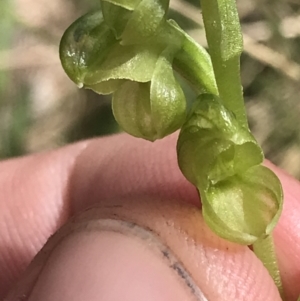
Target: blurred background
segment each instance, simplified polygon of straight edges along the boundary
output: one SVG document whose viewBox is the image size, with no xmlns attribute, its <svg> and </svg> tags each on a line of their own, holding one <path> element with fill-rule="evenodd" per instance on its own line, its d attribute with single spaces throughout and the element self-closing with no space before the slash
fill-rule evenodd
<svg viewBox="0 0 300 301">
<path fill-rule="evenodd" d="M 95 0 L 80 1 L 76 0 L 1 0 L 0 5 L 0 159 L 7 158 L 52 149 L 79 140 L 120 131 L 113 118 L 110 106 L 110 98 L 100 96 L 88 90 L 79 90 L 65 75 L 59 62 L 58 49 L 60 39 L 64 31 L 76 18 L 89 11 L 100 7 L 99 1 Z M 300 0 L 238 0 L 238 6 L 244 34 L 245 51 L 241 58 L 242 64 L 241 72 L 250 126 L 255 136 L 264 149 L 266 157 L 300 180 Z M 200 16 L 198 0 L 171 0 L 170 18 L 173 18 L 195 38 L 202 46 L 206 43 Z M 191 95 L 187 88 L 187 95 Z"/>
</svg>

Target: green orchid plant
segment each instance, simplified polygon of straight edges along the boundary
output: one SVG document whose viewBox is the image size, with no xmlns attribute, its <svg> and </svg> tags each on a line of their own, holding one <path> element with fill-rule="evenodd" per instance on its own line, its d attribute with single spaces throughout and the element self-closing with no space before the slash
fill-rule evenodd
<svg viewBox="0 0 300 301">
<path fill-rule="evenodd" d="M 178 164 L 185 177 L 198 188 L 201 197 L 203 217 L 211 230 L 224 239 L 244 245 L 252 245 L 255 253 L 262 261 L 273 278 L 283 299 L 283 290 L 273 244 L 272 233 L 281 213 L 283 200 L 282 188 L 279 180 L 271 170 L 262 165 L 264 158 L 262 150 L 249 130 L 245 110 L 240 75 L 240 58 L 243 48 L 242 35 L 235 0 L 201 0 L 201 6 L 208 46 L 208 52 L 183 31 L 174 20 L 166 20 L 170 0 L 101 0 L 101 11 L 89 13 L 75 21 L 66 31 L 62 38 L 60 49 L 60 56 L 63 67 L 68 76 L 80 87 L 88 88 L 100 94 L 113 94 L 112 105 L 115 118 L 124 131 L 134 136 L 152 141 L 162 138 L 180 129 L 177 146 Z M 184 77 L 198 95 L 189 109 L 182 89 L 174 72 Z"/>
</svg>

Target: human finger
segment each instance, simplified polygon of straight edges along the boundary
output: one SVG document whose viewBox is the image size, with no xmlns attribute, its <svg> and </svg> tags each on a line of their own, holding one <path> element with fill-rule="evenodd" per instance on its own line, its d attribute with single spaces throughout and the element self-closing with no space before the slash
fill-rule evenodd
<svg viewBox="0 0 300 301">
<path fill-rule="evenodd" d="M 131 138 L 125 135 L 107 138 L 75 146 L 46 155 L 42 155 L 38 159 L 32 159 L 31 163 L 23 163 L 23 172 L 15 173 L 14 181 L 21 184 L 21 190 L 17 190 L 13 198 L 15 200 L 24 201 L 24 197 L 18 198 L 17 191 L 23 191 L 25 197 L 29 190 L 35 193 L 33 200 L 34 206 L 29 206 L 30 210 L 36 209 L 44 218 L 44 223 L 49 226 L 49 220 L 53 228 L 43 228 L 42 221 L 33 219 L 26 232 L 19 229 L 21 237 L 30 237 L 27 241 L 30 245 L 32 236 L 42 237 L 41 241 L 35 240 L 37 250 L 43 242 L 58 226 L 66 220 L 68 216 L 90 206 L 99 205 L 103 200 L 107 201 L 120 198 L 142 196 L 167 198 L 186 203 L 197 204 L 198 199 L 195 189 L 188 183 L 184 179 L 177 167 L 175 147 L 176 137 L 172 137 L 153 144 Z M 36 175 L 43 179 L 42 183 L 49 183 L 42 190 L 40 185 L 36 185 Z M 30 169 L 35 171 L 30 179 L 25 171 Z M 56 173 L 61 176 L 60 181 L 54 182 Z M 22 215 L 19 219 L 19 225 L 22 225 Z M 50 201 L 47 208 L 45 200 Z M 50 187 L 51 194 L 46 194 Z M 26 212 L 29 209 L 24 209 L 24 216 Z M 39 235 L 35 229 L 39 229 Z M 28 257 L 33 256 L 34 251 Z M 14 162 L 8 163 L 14 165 Z M 40 223 L 40 227 L 36 227 Z"/>
</svg>

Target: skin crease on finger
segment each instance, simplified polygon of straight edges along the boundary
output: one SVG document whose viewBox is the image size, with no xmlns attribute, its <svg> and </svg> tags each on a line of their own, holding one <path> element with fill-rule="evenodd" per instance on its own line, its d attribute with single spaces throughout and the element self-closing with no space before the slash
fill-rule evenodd
<svg viewBox="0 0 300 301">
<path fill-rule="evenodd" d="M 144 206 L 135 206 L 144 212 L 148 212 L 145 206 L 159 201 L 156 212 L 146 226 L 154 227 L 160 224 L 156 220 L 161 208 L 170 201 L 168 212 L 181 212 L 180 217 L 172 218 L 173 224 L 167 229 L 187 233 L 182 239 L 188 243 L 184 249 L 179 242 L 169 241 L 170 235 L 166 235 L 165 241 L 183 262 L 200 287 L 213 291 L 217 289 L 222 290 L 222 300 L 231 300 L 225 298 L 226 294 L 235 300 L 260 300 L 261 293 L 267 290 L 275 293 L 273 284 L 260 263 L 248 248 L 230 244 L 216 237 L 207 228 L 204 233 L 200 230 L 204 227 L 199 210 L 194 209 L 198 199 L 196 191 L 182 176 L 177 166 L 176 157 L 176 135 L 154 143 L 132 138 L 125 134 L 81 143 L 53 152 L 1 163 L 0 176 L 0 264 L 2 268 L 0 272 L 0 299 L 52 233 L 67 220 L 69 216 L 91 206 L 103 206 L 125 198 L 122 204 L 131 203 L 127 200 L 139 200 L 139 204 L 149 197 L 152 202 L 144 202 Z M 300 292 L 299 239 L 299 226 L 300 208 L 299 199 L 300 191 L 298 183 L 273 167 L 281 178 L 286 196 L 283 215 L 275 232 L 275 238 L 280 265 L 287 294 L 287 300 L 295 300 Z M 214 247 L 210 248 L 206 237 L 213 237 Z M 197 219 L 192 213 L 184 212 L 185 208 L 192 208 L 191 212 L 197 211 Z M 267 295 L 263 300 L 277 300 L 274 295 Z M 179 229 L 189 227 L 189 233 Z M 207 275 L 209 269 L 210 277 L 206 278 L 200 275 Z M 162 223 L 166 218 L 161 216 Z M 137 217 L 131 216 L 132 221 Z"/>
</svg>

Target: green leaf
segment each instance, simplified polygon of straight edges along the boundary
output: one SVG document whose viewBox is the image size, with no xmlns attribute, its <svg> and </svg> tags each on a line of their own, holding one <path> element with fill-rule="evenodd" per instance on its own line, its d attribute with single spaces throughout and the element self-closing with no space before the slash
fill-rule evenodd
<svg viewBox="0 0 300 301">
<path fill-rule="evenodd" d="M 159 28 L 165 21 L 165 16 L 168 9 L 169 4 L 169 0 L 142 0 L 140 4 L 136 7 L 131 16 L 122 35 L 122 45 L 140 43 L 151 37 L 157 33 Z"/>
<path fill-rule="evenodd" d="M 60 57 L 63 68 L 67 74 L 78 86 L 82 87 L 84 84 L 84 78 L 94 61 L 100 62 L 103 61 L 109 52 L 112 45 L 116 43 L 116 41 L 112 32 L 104 22 L 100 11 L 86 14 L 73 23 L 66 31 L 63 36 L 60 45 Z"/>
<path fill-rule="evenodd" d="M 214 72 L 210 56 L 204 48 L 197 43 L 187 34 L 178 26 L 176 22 L 172 20 L 168 20 L 167 25 L 175 30 L 178 34 L 183 36 L 183 40 L 181 49 L 177 53 L 174 59 L 174 67 L 182 76 L 188 80 L 191 85 L 195 87 L 199 91 L 200 87 L 203 93 L 208 93 L 218 95 L 218 90 L 214 74 Z"/>
</svg>

